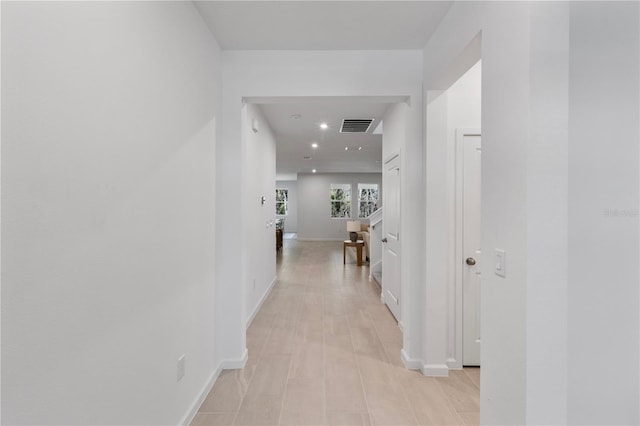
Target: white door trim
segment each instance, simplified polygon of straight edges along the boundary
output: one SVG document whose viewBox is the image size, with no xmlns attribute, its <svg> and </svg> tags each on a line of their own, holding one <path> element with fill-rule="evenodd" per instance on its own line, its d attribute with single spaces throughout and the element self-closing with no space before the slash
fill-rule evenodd
<svg viewBox="0 0 640 426">
<path fill-rule="evenodd" d="M 397 264 L 396 278 L 397 278 L 398 294 L 394 295 L 389 289 L 388 271 L 390 270 L 389 265 L 385 265 L 389 260 L 388 255 L 389 249 L 386 242 L 382 247 L 382 254 L 383 264 L 381 301 L 387 305 L 402 329 L 402 318 L 401 314 L 403 307 L 401 300 L 402 296 L 402 272 L 400 263 Z M 390 155 L 384 160 L 383 175 L 382 177 L 383 181 L 383 208 L 385 208 L 385 219 L 382 224 L 382 235 L 385 239 L 389 234 L 388 230 L 389 222 L 388 218 L 389 200 L 390 193 L 388 189 L 384 189 L 388 182 L 389 173 L 388 168 L 392 162 L 398 161 L 397 169 L 400 174 L 401 167 L 401 157 L 400 152 L 395 152 Z M 398 258 L 396 262 L 400 262 L 402 254 L 402 247 L 400 241 L 400 234 L 402 233 L 401 208 L 401 201 L 398 203 L 397 234 L 394 239 L 397 241 L 396 254 Z M 398 180 L 398 194 L 395 194 L 401 199 L 401 182 Z"/>
</svg>

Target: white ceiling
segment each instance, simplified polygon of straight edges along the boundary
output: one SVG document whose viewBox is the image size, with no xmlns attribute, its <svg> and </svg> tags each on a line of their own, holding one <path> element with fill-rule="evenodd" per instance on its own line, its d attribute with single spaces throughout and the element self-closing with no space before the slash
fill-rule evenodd
<svg viewBox="0 0 640 426">
<path fill-rule="evenodd" d="M 290 179 L 297 173 L 309 173 L 315 168 L 318 173 L 357 172 L 381 172 L 382 136 L 373 132 L 382 119 L 390 101 L 385 102 L 378 100 L 365 102 L 357 98 L 345 98 L 340 100 L 324 101 L 312 101 L 293 103 L 269 103 L 259 105 L 276 136 L 276 168 L 279 179 Z M 367 134 L 348 134 L 339 132 L 343 118 L 373 118 L 374 120 Z M 345 146 L 362 146 L 362 151 L 345 151 Z M 319 125 L 325 121 L 329 126 L 327 130 L 322 130 Z M 311 148 L 314 142 L 318 144 L 318 148 Z M 310 155 L 310 161 L 303 158 Z M 300 118 L 291 118 L 298 114 Z"/>
<path fill-rule="evenodd" d="M 198 1 L 194 2 L 223 49 L 232 50 L 374 50 L 397 49 L 422 49 L 450 7 L 453 2 L 449 1 L 262 1 L 234 1 Z"/>
<path fill-rule="evenodd" d="M 250 1 L 239 0 L 217 1 L 195 1 L 196 6 L 222 48 L 226 50 L 369 50 L 422 49 L 452 5 L 451 1 L 350 0 L 330 1 L 297 0 L 276 1 L 272 0 Z M 263 100 L 258 102 L 277 137 L 277 175 L 295 179 L 296 173 L 310 172 L 313 168 L 320 172 L 381 172 L 382 136 L 370 134 L 379 122 L 390 103 L 399 101 L 386 99 L 353 99 L 292 101 Z M 374 123 L 368 134 L 340 134 L 338 130 L 343 118 L 375 118 Z M 344 151 L 345 146 L 362 146 L 362 151 Z M 318 124 L 325 121 L 331 126 L 325 131 L 321 131 Z M 296 113 L 302 116 L 294 121 L 290 117 Z M 310 148 L 313 141 L 320 145 L 317 149 Z M 311 156 L 312 160 L 304 160 L 303 156 Z"/>
</svg>

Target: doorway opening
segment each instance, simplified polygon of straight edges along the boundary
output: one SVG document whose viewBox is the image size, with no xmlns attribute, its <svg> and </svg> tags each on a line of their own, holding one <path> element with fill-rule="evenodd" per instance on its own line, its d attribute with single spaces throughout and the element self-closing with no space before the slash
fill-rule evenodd
<svg viewBox="0 0 640 426">
<path fill-rule="evenodd" d="M 426 166 L 427 172 L 427 317 L 438 318 L 438 330 L 430 330 L 427 322 L 427 333 L 439 333 L 442 347 L 446 354 L 445 364 L 440 367 L 437 363 L 433 368 L 433 375 L 446 374 L 448 370 L 461 369 L 465 366 L 481 366 L 481 325 L 480 272 L 482 259 L 480 241 L 481 213 L 481 61 L 477 60 L 444 90 L 428 91 L 426 96 L 427 140 Z M 445 299 L 444 306 L 435 305 L 434 299 Z"/>
<path fill-rule="evenodd" d="M 454 340 L 448 362 L 450 368 L 481 365 L 481 301 L 480 297 L 481 275 L 481 174 L 481 61 L 478 61 L 446 91 L 447 107 L 447 134 L 448 142 L 453 154 L 454 184 L 449 195 L 453 210 L 452 225 L 452 269 L 448 275 L 453 278 L 449 283 L 450 293 L 453 297 L 448 306 L 454 313 L 455 333 L 450 333 L 448 338 Z"/>
<path fill-rule="evenodd" d="M 250 269 L 244 288 L 244 298 L 247 328 L 275 285 L 276 258 L 287 255 L 288 236 L 295 235 L 296 241 L 343 241 L 348 238 L 347 221 L 360 221 L 364 231 L 369 234 L 363 255 L 365 262 L 382 270 L 383 244 L 380 238 L 370 238 L 384 229 L 384 220 L 375 222 L 376 231 L 369 229 L 371 213 L 381 213 L 387 196 L 384 190 L 384 151 L 397 150 L 402 142 L 394 129 L 404 127 L 404 109 L 396 106 L 407 103 L 407 96 L 353 97 L 276 97 L 244 98 L 242 130 L 245 143 L 247 206 L 265 197 L 266 201 L 247 212 L 248 222 L 253 224 L 247 244 L 247 263 Z M 399 295 L 400 283 L 400 270 L 399 266 L 389 269 L 378 282 L 384 287 L 391 286 L 396 297 L 392 311 L 400 321 Z M 369 120 L 371 125 L 361 132 L 353 131 L 343 126 L 361 119 Z M 330 195 L 333 187 L 349 192 L 349 200 L 334 201 Z M 400 187 L 391 192 L 398 205 L 397 227 L 399 228 Z M 382 143 L 387 129 L 393 137 L 391 142 Z M 269 275 L 264 279 L 259 278 L 262 271 Z M 278 236 L 278 230 L 273 227 L 282 229 L 282 240 Z M 381 288 L 381 298 L 385 303 L 384 292 Z M 382 122 L 391 124 L 383 129 Z M 255 243 L 266 239 L 267 243 Z"/>
</svg>

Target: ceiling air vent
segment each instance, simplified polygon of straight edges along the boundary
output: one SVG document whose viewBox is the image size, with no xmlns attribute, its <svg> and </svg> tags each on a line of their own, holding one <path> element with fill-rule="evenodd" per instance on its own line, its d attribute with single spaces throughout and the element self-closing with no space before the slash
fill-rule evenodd
<svg viewBox="0 0 640 426">
<path fill-rule="evenodd" d="M 366 133 L 369 129 L 374 119 L 343 119 L 342 125 L 340 131 L 342 133 Z"/>
</svg>

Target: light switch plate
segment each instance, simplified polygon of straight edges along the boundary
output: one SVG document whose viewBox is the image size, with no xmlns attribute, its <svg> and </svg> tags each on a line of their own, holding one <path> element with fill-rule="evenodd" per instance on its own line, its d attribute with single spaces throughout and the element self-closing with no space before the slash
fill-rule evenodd
<svg viewBox="0 0 640 426">
<path fill-rule="evenodd" d="M 499 276 L 506 277 L 506 254 L 504 250 L 500 249 L 494 249 L 494 256 L 495 274 Z"/>
</svg>

